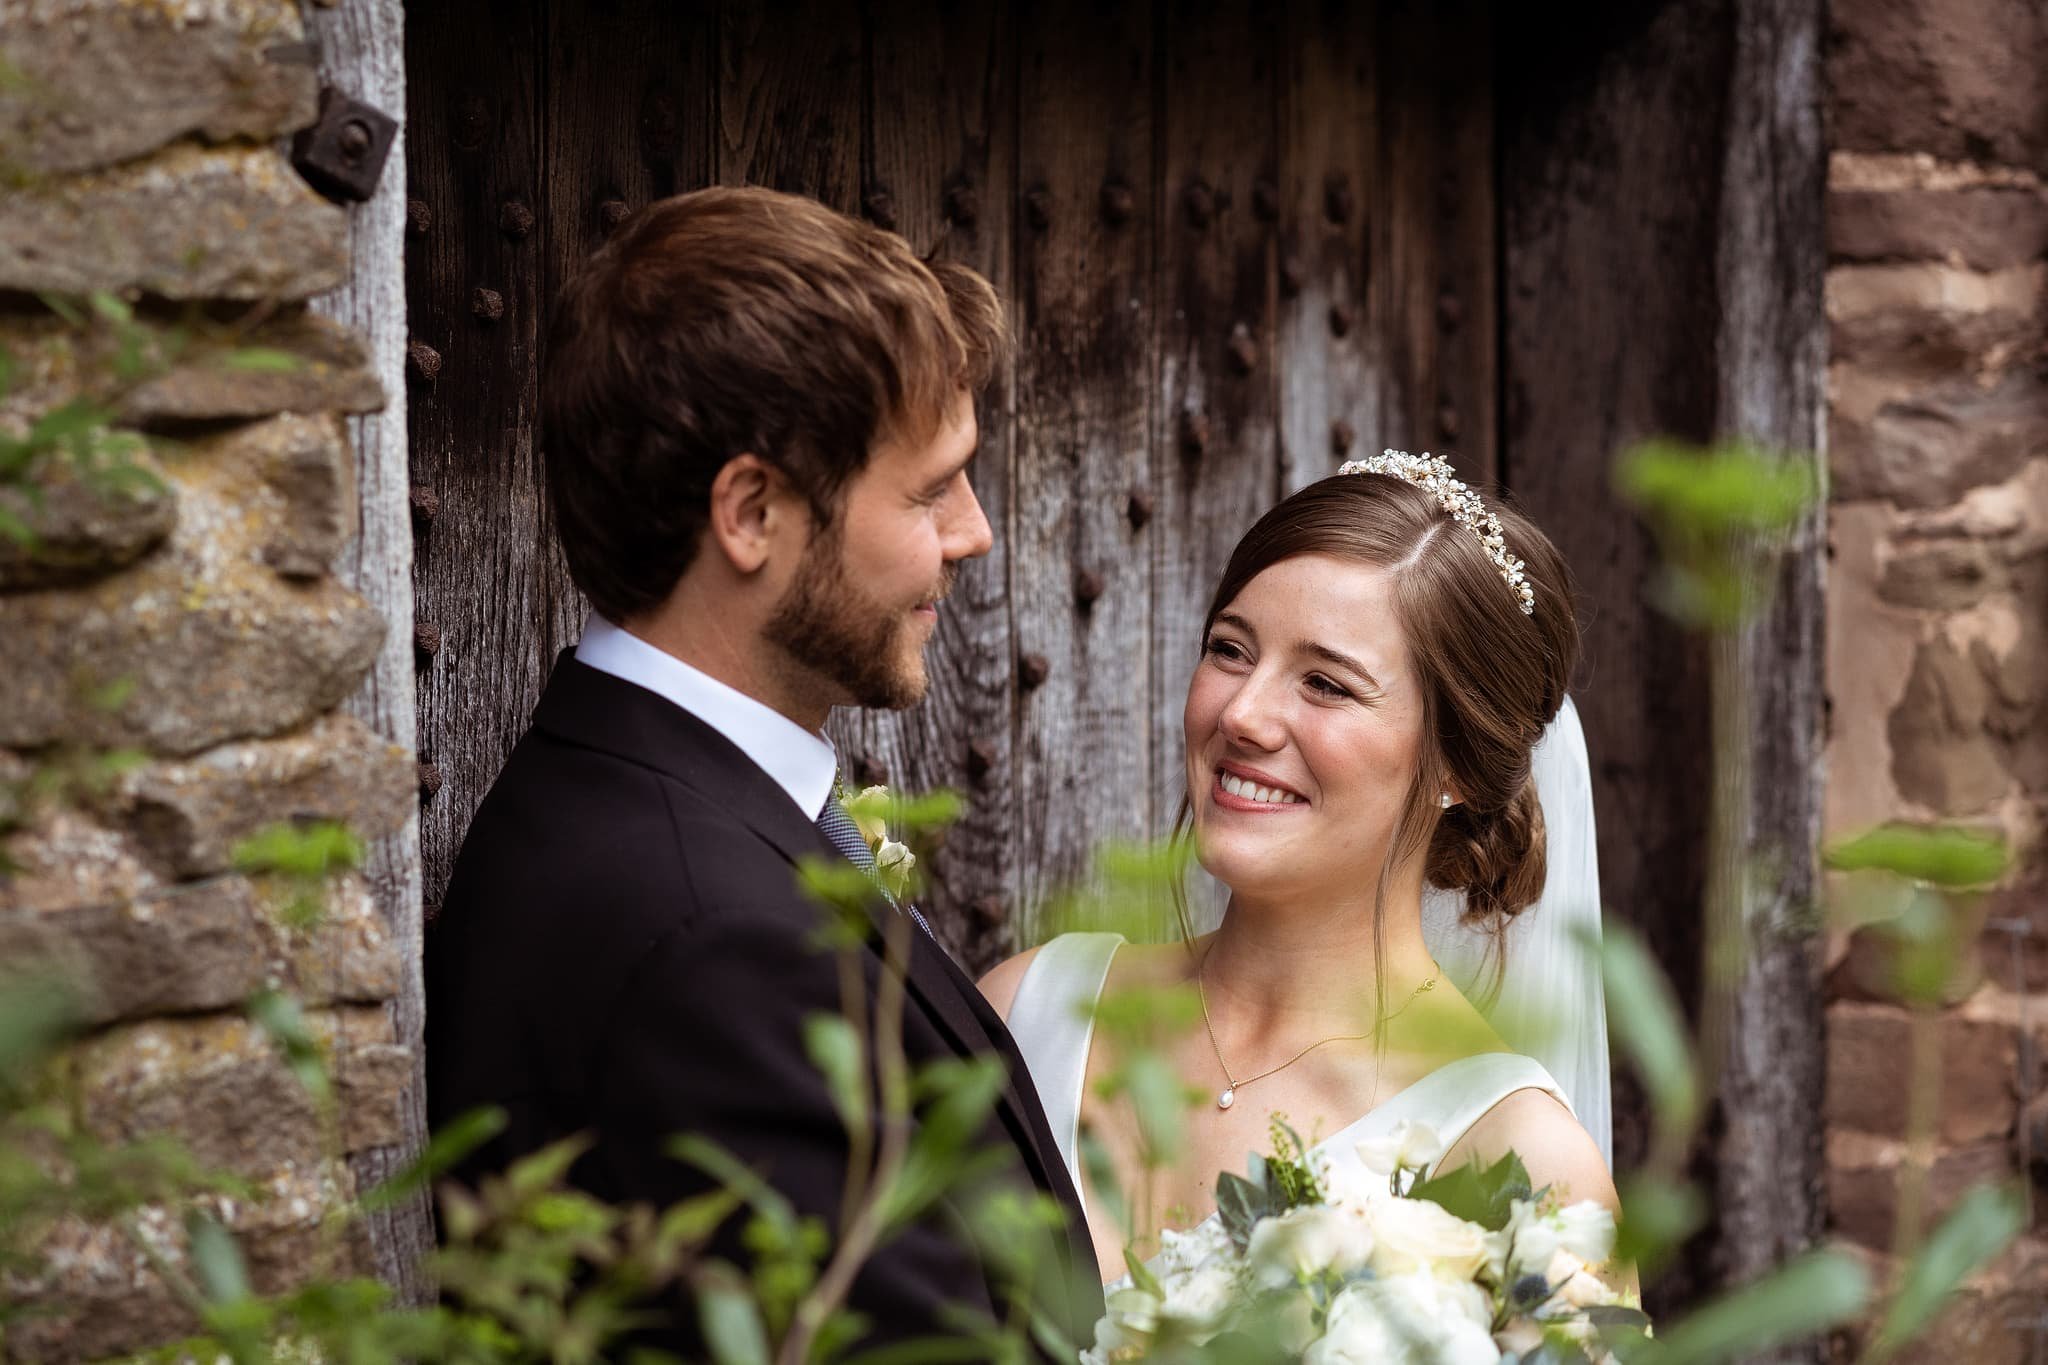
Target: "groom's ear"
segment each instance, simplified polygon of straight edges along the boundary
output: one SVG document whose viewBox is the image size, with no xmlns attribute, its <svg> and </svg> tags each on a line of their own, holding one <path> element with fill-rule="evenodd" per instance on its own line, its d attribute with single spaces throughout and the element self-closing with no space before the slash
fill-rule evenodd
<svg viewBox="0 0 2048 1365">
<path fill-rule="evenodd" d="M 757 455 L 745 453 L 728 460 L 716 475 L 710 492 L 707 533 L 736 572 L 750 576 L 767 563 L 774 545 L 799 529 L 788 524 L 793 516 L 808 519 L 808 509 L 782 472 Z"/>
</svg>

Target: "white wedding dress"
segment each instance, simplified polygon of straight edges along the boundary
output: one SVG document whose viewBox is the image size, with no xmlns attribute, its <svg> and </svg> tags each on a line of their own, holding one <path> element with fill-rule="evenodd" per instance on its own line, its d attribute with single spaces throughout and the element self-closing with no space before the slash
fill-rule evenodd
<svg viewBox="0 0 2048 1365">
<path fill-rule="evenodd" d="M 1079 1155 L 1079 1123 L 1093 1032 L 1093 1014 L 1115 953 L 1124 940 L 1120 934 L 1078 932 L 1059 936 L 1041 947 L 1021 980 L 1009 1012 L 1008 1025 L 1029 1070 L 1064 1161 L 1085 1206 L 1086 1197 Z M 1510 1051 L 1470 1055 L 1445 1064 L 1382 1101 L 1311 1149 L 1333 1167 L 1363 1168 L 1355 1147 L 1360 1141 L 1386 1136 L 1403 1120 L 1428 1124 L 1449 1151 L 1477 1120 L 1508 1096 L 1524 1089 L 1542 1089 L 1570 1108 L 1570 1101 L 1540 1062 Z"/>
</svg>

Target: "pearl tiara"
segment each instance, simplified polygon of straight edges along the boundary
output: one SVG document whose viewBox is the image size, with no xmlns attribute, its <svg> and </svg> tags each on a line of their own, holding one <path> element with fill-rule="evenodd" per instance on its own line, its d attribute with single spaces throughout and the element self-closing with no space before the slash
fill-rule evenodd
<svg viewBox="0 0 2048 1365">
<path fill-rule="evenodd" d="M 1387 448 L 1379 456 L 1345 463 L 1338 471 L 1339 475 L 1379 474 L 1414 484 L 1433 494 L 1449 517 L 1477 534 L 1486 553 L 1512 591 L 1523 614 L 1533 615 L 1533 592 L 1524 575 L 1524 562 L 1508 553 L 1501 521 L 1466 484 L 1459 480 L 1446 459 L 1425 452 L 1419 456 Z"/>
</svg>

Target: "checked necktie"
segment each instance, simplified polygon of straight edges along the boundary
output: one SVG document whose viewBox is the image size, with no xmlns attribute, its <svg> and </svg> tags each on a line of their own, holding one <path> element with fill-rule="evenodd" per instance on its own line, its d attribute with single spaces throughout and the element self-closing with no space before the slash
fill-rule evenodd
<svg viewBox="0 0 2048 1365">
<path fill-rule="evenodd" d="M 929 923 L 916 906 L 905 903 L 900 904 L 881 881 L 873 854 L 854 821 L 835 796 L 830 796 L 816 822 L 836 849 L 850 862 L 865 873 L 891 905 L 905 911 L 919 928 L 930 938 L 932 933 Z"/>
</svg>

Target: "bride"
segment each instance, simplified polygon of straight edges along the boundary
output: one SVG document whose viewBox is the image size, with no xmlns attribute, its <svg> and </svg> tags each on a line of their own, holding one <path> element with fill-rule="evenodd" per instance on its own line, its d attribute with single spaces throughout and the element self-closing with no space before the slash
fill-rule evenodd
<svg viewBox="0 0 2048 1365">
<path fill-rule="evenodd" d="M 1082 1128 L 1096 1136 L 1129 1209 L 1157 1211 L 1152 1226 L 1132 1228 L 1134 1252 L 1155 1252 L 1161 1227 L 1191 1227 L 1214 1211 L 1216 1174 L 1243 1169 L 1247 1153 L 1270 1149 L 1269 1119 L 1278 1112 L 1331 1163 L 1357 1163 L 1356 1144 L 1410 1120 L 1435 1130 L 1441 1171 L 1518 1152 L 1536 1187 L 1618 1208 L 1603 1150 L 1549 1069 L 1510 1048 L 1483 1010 L 1517 993 L 1501 976 L 1518 968 L 1515 919 L 1546 891 L 1545 812 L 1532 782 L 1532 756 L 1552 719 L 1577 729 L 1564 693 L 1578 647 L 1567 572 L 1550 541 L 1510 509 L 1486 507 L 1440 460 L 1390 451 L 1302 490 L 1268 512 L 1238 544 L 1214 594 L 1184 714 L 1189 819 L 1198 860 L 1230 893 L 1219 928 L 1176 944 L 1137 945 L 1112 934 L 1069 933 L 996 966 L 980 984 L 1017 1038 L 1085 1205 L 1098 1260 L 1106 1271 L 1123 1263 L 1126 1235 L 1077 1156 Z M 1112 1041 L 1097 1041 L 1089 1016 L 1104 993 L 1192 985 L 1202 1009 L 1193 1026 L 1163 1042 L 1165 1061 L 1205 1098 L 1188 1112 L 1176 1161 L 1150 1170 L 1133 1109 L 1098 1095 L 1096 1082 L 1119 1066 Z M 1598 978 L 1583 970 L 1540 983 L 1599 1029 Z M 1464 895 L 1457 933 L 1426 935 L 1425 888 Z M 1597 1069 L 1583 1064 L 1605 1136 L 1604 1038 Z M 1455 954 L 1465 990 L 1438 962 Z M 1474 956 L 1492 957 L 1492 978 L 1471 968 Z"/>
</svg>

